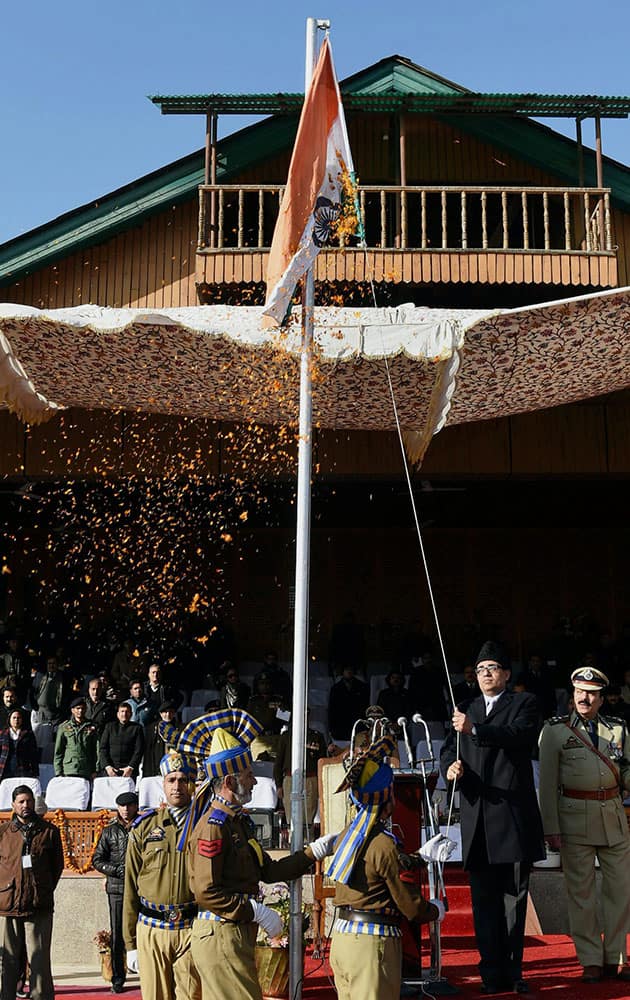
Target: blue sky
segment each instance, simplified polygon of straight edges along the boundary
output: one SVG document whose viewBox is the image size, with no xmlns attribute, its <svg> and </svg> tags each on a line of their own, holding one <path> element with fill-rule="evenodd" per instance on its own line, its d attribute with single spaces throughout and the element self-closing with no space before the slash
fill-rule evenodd
<svg viewBox="0 0 630 1000">
<path fill-rule="evenodd" d="M 474 90 L 500 92 L 590 93 L 629 96 L 628 41 L 630 34 L 629 0 L 601 0 L 596 6 L 583 0 L 548 0 L 427 3 L 420 0 L 308 3 L 292 0 L 262 4 L 247 0 L 229 3 L 151 0 L 110 0 L 102 5 L 66 0 L 56 4 L 35 0 L 27 4 L 8 3 L 3 10 L 3 50 L 0 65 L 2 152 L 0 159 L 0 243 L 46 222 L 202 146 L 205 122 L 197 117 L 164 117 L 145 99 L 148 94 L 303 90 L 305 18 L 311 16 L 330 18 L 337 71 L 341 79 L 395 52 Z M 630 121 L 622 120 L 603 123 L 604 153 L 630 164 Z M 236 119 L 223 119 L 222 133 L 244 123 Z M 547 122 L 574 135 L 574 125 Z M 592 144 L 592 126 L 585 126 L 585 141 Z"/>
</svg>

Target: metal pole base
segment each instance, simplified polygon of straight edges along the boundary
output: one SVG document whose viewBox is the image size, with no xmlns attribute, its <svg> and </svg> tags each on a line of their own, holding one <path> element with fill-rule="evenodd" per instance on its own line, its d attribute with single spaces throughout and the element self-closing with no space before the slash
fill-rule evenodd
<svg viewBox="0 0 630 1000">
<path fill-rule="evenodd" d="M 429 996 L 440 996 L 453 995 L 460 992 L 458 988 L 452 985 L 443 977 L 436 979 L 431 979 L 428 975 L 417 978 L 403 978 L 400 994 L 401 998 Z"/>
</svg>

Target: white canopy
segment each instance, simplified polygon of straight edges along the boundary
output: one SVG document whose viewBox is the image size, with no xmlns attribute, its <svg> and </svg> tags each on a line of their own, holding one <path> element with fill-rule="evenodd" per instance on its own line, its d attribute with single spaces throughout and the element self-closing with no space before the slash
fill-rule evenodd
<svg viewBox="0 0 630 1000">
<path fill-rule="evenodd" d="M 314 422 L 323 427 L 389 429 L 395 426 L 386 368 L 390 372 L 399 418 L 413 459 L 421 458 L 432 436 L 443 426 L 549 407 L 625 388 L 630 384 L 630 287 L 617 290 L 514 310 L 445 310 L 406 306 L 377 309 L 320 307 L 315 312 Z M 0 399 L 27 422 L 42 422 L 63 407 L 118 409 L 266 423 L 284 423 L 297 419 L 300 310 L 284 332 L 263 331 L 260 308 L 215 306 L 148 311 L 85 306 L 51 311 L 0 303 Z"/>
</svg>

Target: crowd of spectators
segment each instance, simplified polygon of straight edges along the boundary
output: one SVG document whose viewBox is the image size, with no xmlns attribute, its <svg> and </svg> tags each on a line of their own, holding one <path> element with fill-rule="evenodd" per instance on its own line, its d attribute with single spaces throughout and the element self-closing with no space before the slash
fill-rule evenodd
<svg viewBox="0 0 630 1000">
<path fill-rule="evenodd" d="M 180 710 L 193 689 L 212 689 L 216 695 L 202 708 L 246 708 L 264 728 L 253 750 L 261 758 L 275 760 L 284 746 L 279 737 L 288 729 L 293 680 L 273 650 L 265 652 L 254 677 L 240 678 L 233 635 L 221 622 L 209 631 L 214 641 L 201 643 L 191 625 L 188 635 L 181 628 L 174 638 L 156 640 L 122 629 L 110 633 L 79 629 L 77 636 L 53 623 L 39 623 L 34 641 L 17 628 L 0 636 L 0 778 L 37 776 L 40 753 L 32 731 L 43 724 L 52 728 L 55 737 L 54 768 L 57 776 L 156 776 L 163 747 L 158 730 L 160 720 L 181 724 Z M 434 642 L 419 629 L 402 638 L 378 691 L 372 682 L 361 626 L 349 615 L 333 631 L 329 652 L 330 689 L 325 710 L 316 714 L 311 727 L 321 732 L 328 747 L 349 740 L 355 720 L 364 717 L 373 701 L 394 725 L 400 716 L 411 718 L 417 711 L 427 720 L 447 724 L 451 713 L 451 694 L 442 661 Z M 576 666 L 599 666 L 612 680 L 603 711 L 628 720 L 630 711 L 630 630 L 625 630 L 617 641 L 609 634 L 564 625 L 547 641 L 512 665 L 510 687 L 536 695 L 541 721 L 566 710 L 568 676 Z M 450 668 L 455 705 L 479 694 L 472 661 Z"/>
</svg>

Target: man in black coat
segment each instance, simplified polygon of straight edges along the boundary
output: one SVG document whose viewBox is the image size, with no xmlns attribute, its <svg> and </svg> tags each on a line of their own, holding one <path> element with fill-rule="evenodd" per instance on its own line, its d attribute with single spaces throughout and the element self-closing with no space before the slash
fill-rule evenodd
<svg viewBox="0 0 630 1000">
<path fill-rule="evenodd" d="M 105 775 L 111 776 L 136 777 L 144 753 L 144 735 L 142 726 L 131 722 L 131 709 L 127 702 L 122 702 L 118 704 L 116 720 L 108 723 L 105 727 L 100 740 L 100 765 Z"/>
<path fill-rule="evenodd" d="M 106 876 L 106 890 L 108 898 L 111 934 L 112 972 L 112 993 L 122 993 L 125 980 L 125 951 L 122 930 L 122 918 L 126 852 L 129 833 L 132 824 L 138 812 L 138 796 L 132 792 L 123 792 L 116 798 L 117 814 L 113 821 L 104 829 L 94 852 L 93 861 L 94 868 Z"/>
<path fill-rule="evenodd" d="M 481 650 L 475 664 L 481 695 L 458 706 L 454 711 L 451 730 L 442 748 L 441 768 L 448 781 L 457 780 L 460 796 L 460 810 L 464 867 L 469 871 L 476 938 L 480 959 L 479 967 L 485 993 L 498 993 L 510 988 L 519 993 L 528 992 L 522 977 L 522 960 L 529 877 L 532 862 L 545 857 L 542 825 L 534 785 L 531 758 L 538 734 L 538 706 L 533 694 L 507 692 L 510 673 L 504 653 L 495 643 L 486 642 Z"/>
</svg>

